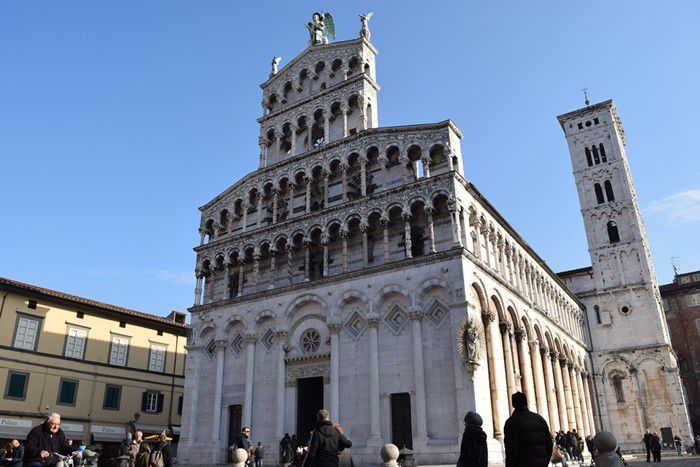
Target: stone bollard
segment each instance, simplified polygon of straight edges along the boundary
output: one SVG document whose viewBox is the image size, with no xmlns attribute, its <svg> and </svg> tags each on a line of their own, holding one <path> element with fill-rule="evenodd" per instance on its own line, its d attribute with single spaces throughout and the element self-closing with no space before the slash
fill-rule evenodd
<svg viewBox="0 0 700 467">
<path fill-rule="evenodd" d="M 237 448 L 232 455 L 233 467 L 245 467 L 245 463 L 248 457 L 247 451 L 241 448 Z"/>
<path fill-rule="evenodd" d="M 593 440 L 595 447 L 598 452 L 595 458 L 595 463 L 596 467 L 623 467 L 622 461 L 615 451 L 617 446 L 617 441 L 612 433 L 605 431 L 601 431 L 596 434 Z"/>
<path fill-rule="evenodd" d="M 381 462 L 380 467 L 398 467 L 397 460 L 399 456 L 399 450 L 397 446 L 389 443 L 382 446 L 380 450 L 380 455 L 382 459 L 382 464 Z"/>
</svg>

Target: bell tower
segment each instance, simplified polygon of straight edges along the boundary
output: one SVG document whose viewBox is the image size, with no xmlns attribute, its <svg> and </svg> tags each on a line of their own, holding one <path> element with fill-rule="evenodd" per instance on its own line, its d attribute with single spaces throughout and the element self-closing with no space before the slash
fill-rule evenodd
<svg viewBox="0 0 700 467">
<path fill-rule="evenodd" d="M 625 149 L 626 136 L 618 113 L 612 99 L 558 116 L 567 140 L 587 238 L 592 267 L 584 285 L 580 283 L 573 286 L 586 307 L 591 333 L 593 362 L 602 406 L 603 428 L 618 433 L 649 429 L 660 433 L 663 428 L 671 428 L 674 434 L 690 439 L 690 427 L 675 356 L 672 349 L 648 242 L 639 207 Z"/>
</svg>

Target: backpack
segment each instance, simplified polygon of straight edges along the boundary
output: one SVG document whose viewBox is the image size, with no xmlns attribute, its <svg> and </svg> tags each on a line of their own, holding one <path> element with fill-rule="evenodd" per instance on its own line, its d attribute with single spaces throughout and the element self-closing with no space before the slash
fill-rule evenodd
<svg viewBox="0 0 700 467">
<path fill-rule="evenodd" d="M 163 467 L 165 466 L 164 457 L 162 451 L 162 446 L 161 448 L 152 452 L 150 458 L 150 463 L 152 467 Z"/>
</svg>

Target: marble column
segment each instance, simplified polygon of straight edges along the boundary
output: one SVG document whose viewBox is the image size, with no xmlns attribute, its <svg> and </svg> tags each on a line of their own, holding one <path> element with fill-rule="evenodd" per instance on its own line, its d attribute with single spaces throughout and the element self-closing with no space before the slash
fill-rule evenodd
<svg viewBox="0 0 700 467">
<path fill-rule="evenodd" d="M 343 128 L 343 137 L 347 137 L 348 135 L 348 122 L 347 115 L 349 111 L 350 110 L 346 107 L 341 107 L 342 122 Z"/>
<path fill-rule="evenodd" d="M 242 201 L 242 208 L 243 212 L 242 217 L 242 231 L 246 231 L 247 229 L 247 217 L 249 205 L 245 200 L 243 203 Z"/>
<path fill-rule="evenodd" d="M 294 191 L 295 185 L 291 181 L 289 182 L 288 183 L 288 191 L 287 214 L 287 220 L 292 218 L 294 209 L 293 207 L 294 201 Z"/>
<path fill-rule="evenodd" d="M 271 290 L 275 288 L 276 284 L 276 260 L 278 251 L 274 248 L 274 244 L 269 250 L 270 258 L 270 284 L 268 285 L 268 289 Z"/>
<path fill-rule="evenodd" d="M 463 246 L 462 242 L 461 227 L 459 216 L 459 210 L 455 203 L 448 205 L 448 209 L 450 214 L 451 226 L 453 242 L 454 247 L 461 247 Z"/>
<path fill-rule="evenodd" d="M 407 157 L 403 155 L 399 155 L 399 161 L 401 168 L 402 181 L 404 185 L 408 183 L 408 172 L 407 165 L 409 161 Z"/>
<path fill-rule="evenodd" d="M 253 256 L 254 261 L 253 264 L 253 285 L 254 291 L 258 290 L 259 281 L 260 277 L 260 262 L 261 256 L 260 252 L 256 250 Z"/>
<path fill-rule="evenodd" d="M 522 382 L 522 388 L 527 397 L 530 407 L 536 407 L 536 399 L 534 391 L 533 378 L 527 340 L 527 336 L 522 329 L 518 329 L 515 333 L 516 342 L 518 343 L 519 353 L 519 358 Z"/>
<path fill-rule="evenodd" d="M 262 220 L 263 200 L 263 195 L 261 191 L 258 191 L 257 215 L 257 228 L 260 228 L 262 224 Z"/>
<path fill-rule="evenodd" d="M 294 255 L 295 253 L 292 245 L 288 244 L 286 245 L 287 259 L 287 278 L 289 286 L 293 283 L 293 276 L 294 270 L 293 272 L 294 262 Z"/>
<path fill-rule="evenodd" d="M 347 165 L 343 163 L 341 163 L 341 175 L 342 197 L 342 201 L 345 202 L 348 200 L 347 185 Z"/>
<path fill-rule="evenodd" d="M 532 339 L 530 342 L 530 352 L 534 382 L 537 412 L 550 424 L 549 415 L 547 405 L 544 374 L 540 351 L 540 345 L 538 340 Z"/>
<path fill-rule="evenodd" d="M 200 237 L 200 246 L 204 245 L 206 236 L 206 233 L 204 229 L 199 229 Z"/>
<path fill-rule="evenodd" d="M 329 176 L 330 176 L 328 172 L 324 170 L 323 173 L 323 204 L 324 202 L 323 209 L 328 208 L 329 204 Z"/>
<path fill-rule="evenodd" d="M 576 419 L 570 382 L 570 375 L 568 371 L 568 361 L 566 357 L 561 357 L 560 362 L 564 392 L 566 403 L 565 407 L 566 407 L 567 418 L 569 425 L 569 429 L 576 427 Z"/>
<path fill-rule="evenodd" d="M 197 272 L 196 280 L 195 295 L 194 305 L 196 306 L 202 304 L 202 294 L 203 286 L 202 288 L 203 281 L 203 277 L 200 272 Z"/>
<path fill-rule="evenodd" d="M 278 201 L 279 194 L 278 189 L 274 187 L 273 192 L 273 205 L 272 220 L 272 224 L 277 223 L 278 217 L 278 207 L 279 199 Z"/>
<path fill-rule="evenodd" d="M 310 252 L 311 240 L 307 238 L 303 239 L 304 251 L 304 281 L 310 281 Z"/>
<path fill-rule="evenodd" d="M 384 264 L 389 263 L 389 236 L 388 225 L 389 221 L 388 218 L 382 217 L 381 221 L 383 233 L 383 255 L 384 255 L 383 259 Z"/>
<path fill-rule="evenodd" d="M 367 182 L 366 169 L 367 159 L 364 157 L 360 157 L 361 184 L 361 194 L 363 197 L 367 195 Z"/>
<path fill-rule="evenodd" d="M 404 213 L 403 215 L 405 231 L 404 233 L 405 239 L 405 258 L 412 258 L 412 247 L 411 230 L 410 221 L 411 215 Z"/>
<path fill-rule="evenodd" d="M 559 353 L 555 350 L 550 350 L 550 358 L 554 372 L 554 378 L 556 387 L 558 411 L 560 423 L 560 429 L 566 432 L 570 428 L 569 424 L 564 386 L 560 362 L 559 361 Z"/>
<path fill-rule="evenodd" d="M 305 211 L 307 214 L 311 212 L 311 190 L 312 178 L 308 177 L 306 180 L 305 204 Z"/>
<path fill-rule="evenodd" d="M 244 260 L 239 260 L 238 263 L 239 272 L 238 279 L 238 296 L 239 296 L 243 295 L 244 273 L 244 264 L 245 264 Z"/>
<path fill-rule="evenodd" d="M 286 372 L 286 367 L 285 360 L 287 349 L 286 339 L 289 333 L 285 330 L 277 330 L 275 334 L 278 342 L 277 375 L 276 402 L 276 438 L 280 439 L 284 436 L 285 406 Z"/>
<path fill-rule="evenodd" d="M 342 272 L 347 274 L 348 270 L 348 253 L 347 242 L 348 232 L 341 229 L 341 236 L 342 258 Z"/>
<path fill-rule="evenodd" d="M 198 431 L 199 394 L 200 382 L 200 368 L 199 359 L 202 349 L 198 346 L 186 346 L 187 354 L 186 358 L 187 362 L 186 368 L 191 371 L 190 376 L 191 380 L 185 382 L 190 384 L 191 396 L 190 410 L 189 415 L 188 438 L 188 446 L 196 444 Z"/>
<path fill-rule="evenodd" d="M 290 125 L 291 137 L 291 156 L 292 156 L 296 155 L 297 137 L 297 133 L 298 129 L 295 125 Z"/>
<path fill-rule="evenodd" d="M 430 177 L 430 167 L 431 159 L 427 157 L 422 159 L 423 169 L 423 176 L 426 177 Z"/>
<path fill-rule="evenodd" d="M 515 331 L 512 331 L 509 336 L 513 360 L 514 377 L 515 387 L 516 391 L 524 392 L 522 381 L 522 376 L 520 372 L 520 361 L 518 353 L 518 345 L 515 339 Z"/>
<path fill-rule="evenodd" d="M 329 111 L 325 111 L 324 114 L 324 144 L 327 144 L 330 140 L 330 128 Z"/>
<path fill-rule="evenodd" d="M 559 417 L 557 404 L 553 370 L 549 350 L 543 346 L 541 348 L 545 377 L 545 384 L 547 395 L 550 428 L 552 432 L 559 431 L 561 426 Z"/>
<path fill-rule="evenodd" d="M 341 324 L 336 321 L 329 321 L 328 326 L 331 335 L 330 368 L 330 413 L 331 419 L 340 424 L 339 401 L 339 333 L 341 329 Z"/>
<path fill-rule="evenodd" d="M 500 339 L 495 335 L 494 324 L 496 317 L 495 313 L 489 312 L 485 312 L 481 315 L 483 323 L 487 352 L 488 370 L 491 401 L 493 428 L 493 437 L 499 440 L 503 439 L 502 425 L 506 420 L 502 420 L 500 406 L 505 396 L 503 393 L 505 388 L 498 378 L 498 369 L 500 366 L 497 356 L 499 353 L 497 347 L 497 343 Z"/>
<path fill-rule="evenodd" d="M 231 298 L 230 289 L 230 257 L 226 256 L 224 260 L 223 268 L 224 282 L 224 299 L 228 299 Z"/>
<path fill-rule="evenodd" d="M 576 427 L 578 432 L 583 432 L 583 422 L 579 396 L 578 387 L 575 376 L 576 370 L 574 364 L 570 362 L 567 366 L 567 372 L 569 373 L 570 381 L 570 388 L 572 395 L 572 400 L 573 404 L 576 423 Z"/>
<path fill-rule="evenodd" d="M 428 208 L 425 210 L 426 214 L 427 225 L 429 237 L 429 245 L 431 254 L 436 252 L 435 235 L 433 215 L 434 208 Z"/>
<path fill-rule="evenodd" d="M 419 447 L 426 446 L 428 441 L 427 428 L 426 394 L 425 385 L 422 330 L 421 332 L 421 321 L 423 317 L 422 309 L 416 308 L 409 312 L 409 316 L 412 324 L 413 350 L 413 358 L 415 397 L 416 427 L 416 433 L 414 436 L 414 448 Z"/>
<path fill-rule="evenodd" d="M 499 329 L 501 333 L 502 344 L 504 352 L 504 358 L 506 377 L 507 398 L 509 409 L 509 414 L 513 408 L 510 396 L 516 392 L 515 373 L 514 369 L 510 334 L 512 329 L 511 323 L 506 322 L 500 322 Z"/>
<path fill-rule="evenodd" d="M 368 268 L 369 254 L 368 247 L 369 249 L 368 238 L 368 234 L 367 229 L 368 231 L 369 226 L 366 221 L 362 220 L 360 224 L 360 228 L 362 239 L 362 252 L 363 268 Z"/>
<path fill-rule="evenodd" d="M 585 371 L 582 375 L 582 383 L 584 391 L 586 401 L 588 409 L 589 427 L 589 434 L 594 435 L 596 431 L 596 428 L 594 414 L 594 403 L 590 395 L 590 389 L 589 385 L 590 381 L 590 375 Z"/>
<path fill-rule="evenodd" d="M 593 433 L 589 425 L 589 410 L 585 396 L 581 378 L 581 372 L 580 368 L 576 368 L 574 375 L 578 392 L 582 416 L 582 426 L 584 431 L 586 435 Z"/>
<path fill-rule="evenodd" d="M 329 247 L 330 239 L 328 233 L 323 233 L 321 237 L 321 241 L 323 250 L 323 277 L 329 277 Z"/>
<path fill-rule="evenodd" d="M 255 356 L 255 348 L 256 338 L 255 334 L 246 334 L 244 338 L 247 348 L 245 386 L 244 401 L 242 417 L 242 426 L 250 426 L 252 419 L 253 391 L 254 366 Z"/>
<path fill-rule="evenodd" d="M 221 425 L 222 399 L 223 393 L 223 377 L 226 342 L 222 340 L 217 340 L 214 347 L 216 356 L 216 379 L 214 389 L 214 395 L 212 421 L 212 435 L 211 440 L 213 448 L 212 453 L 212 462 L 217 463 L 221 452 L 221 441 L 220 437 Z"/>
<path fill-rule="evenodd" d="M 370 388 L 369 400 L 370 404 L 370 428 L 369 437 L 367 441 L 367 446 L 378 447 L 383 444 L 380 432 L 380 409 L 379 376 L 378 334 L 377 329 L 380 319 L 375 313 L 367 317 L 367 322 L 369 330 L 369 366 Z"/>
</svg>

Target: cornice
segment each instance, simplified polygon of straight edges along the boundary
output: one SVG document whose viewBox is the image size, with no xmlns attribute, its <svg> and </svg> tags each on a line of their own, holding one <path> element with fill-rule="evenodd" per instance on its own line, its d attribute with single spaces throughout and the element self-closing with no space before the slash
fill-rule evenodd
<svg viewBox="0 0 700 467">
<path fill-rule="evenodd" d="M 457 126 L 450 120 L 445 120 L 440 122 L 434 123 L 371 128 L 361 131 L 356 134 L 334 141 L 328 143 L 318 148 L 313 149 L 276 163 L 259 169 L 246 175 L 207 203 L 199 207 L 199 210 L 203 212 L 213 206 L 239 187 L 249 181 L 253 178 L 269 172 L 273 172 L 287 165 L 292 165 L 307 158 L 355 141 L 374 136 L 386 134 L 401 133 L 413 131 L 439 130 L 445 128 L 452 130 L 461 139 L 463 135 Z"/>
</svg>

